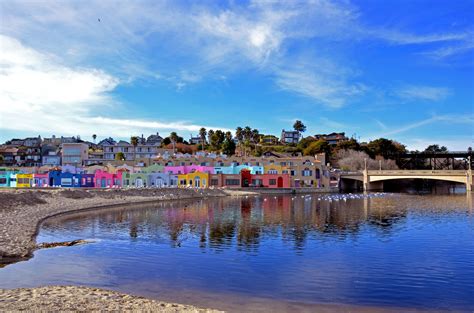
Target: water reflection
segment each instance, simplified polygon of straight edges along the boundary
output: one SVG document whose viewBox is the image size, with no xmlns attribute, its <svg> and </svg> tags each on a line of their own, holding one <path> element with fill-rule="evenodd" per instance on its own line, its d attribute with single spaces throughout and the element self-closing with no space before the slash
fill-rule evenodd
<svg viewBox="0 0 474 313">
<path fill-rule="evenodd" d="M 128 233 L 131 240 L 145 240 L 168 241 L 172 247 L 179 247 L 189 238 L 199 238 L 199 247 L 203 249 L 225 249 L 231 247 L 235 239 L 238 249 L 246 251 L 256 251 L 262 239 L 279 233 L 283 241 L 292 243 L 296 250 L 304 249 L 308 237 L 319 235 L 320 240 L 334 237 L 344 241 L 347 237 L 357 236 L 364 227 L 374 228 L 388 236 L 397 225 L 402 225 L 407 217 L 411 206 L 415 202 L 417 211 L 424 210 L 426 214 L 447 214 L 451 213 L 466 214 L 472 213 L 472 195 L 466 196 L 431 196 L 427 198 L 422 196 L 392 195 L 382 198 L 353 199 L 346 201 L 318 201 L 316 197 L 287 196 L 269 197 L 251 197 L 191 202 L 193 201 L 176 202 L 171 204 L 163 203 L 148 207 L 137 209 L 120 208 L 103 212 L 85 213 L 55 218 L 47 221 L 43 226 L 42 236 L 39 240 L 46 240 L 58 233 L 71 236 L 78 236 L 82 234 L 92 237 L 99 233 L 108 237 Z"/>
<path fill-rule="evenodd" d="M 270 299 L 283 303 L 337 303 L 391 307 L 474 310 L 474 223 L 471 194 L 467 195 L 434 196 L 392 195 L 381 198 L 365 198 L 342 200 L 318 200 L 318 196 L 272 196 L 229 198 L 161 203 L 148 207 L 118 208 L 97 212 L 88 212 L 49 219 L 42 227 L 37 241 L 60 241 L 80 238 L 97 240 L 94 244 L 73 247 L 39 250 L 31 261 L 10 265 L 0 270 L 0 288 L 70 284 L 103 287 L 176 302 L 189 302 L 197 305 L 242 311 L 241 305 L 251 298 Z"/>
</svg>

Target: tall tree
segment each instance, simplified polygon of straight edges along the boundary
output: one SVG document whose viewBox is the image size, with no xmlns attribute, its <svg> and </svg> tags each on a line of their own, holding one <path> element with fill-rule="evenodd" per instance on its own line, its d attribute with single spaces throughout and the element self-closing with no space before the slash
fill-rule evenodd
<svg viewBox="0 0 474 313">
<path fill-rule="evenodd" d="M 176 153 L 176 144 L 178 141 L 179 137 L 177 133 L 175 132 L 171 132 L 169 137 L 171 141 L 171 142 L 173 145 L 173 153 Z"/>
<path fill-rule="evenodd" d="M 236 128 L 236 132 L 235 133 L 236 137 L 240 144 L 241 141 L 242 143 L 243 137 L 243 131 L 242 126 L 241 128 L 240 126 Z"/>
<path fill-rule="evenodd" d="M 230 131 L 227 131 L 225 134 L 225 139 L 229 141 L 231 141 L 233 139 L 232 134 Z"/>
<path fill-rule="evenodd" d="M 299 132 L 300 134 L 300 135 L 304 132 L 306 131 L 306 126 L 301 122 L 303 121 L 297 120 L 296 120 L 293 126 L 294 130 Z"/>
<path fill-rule="evenodd" d="M 215 132 L 213 131 L 215 130 L 210 129 L 207 134 L 208 138 L 208 143 L 211 144 L 211 140 L 213 139 L 211 139 Z"/>
<path fill-rule="evenodd" d="M 131 145 L 134 147 L 134 158 L 133 158 L 135 161 L 136 157 L 136 147 L 138 144 L 138 140 L 139 140 L 137 136 L 132 136 L 130 140 Z"/>
<path fill-rule="evenodd" d="M 204 148 L 206 140 L 207 132 L 205 128 L 203 127 L 202 127 L 199 132 L 199 135 L 201 139 L 202 146 L 202 150 L 204 150 Z"/>
<path fill-rule="evenodd" d="M 236 130 L 235 134 L 238 141 L 240 150 L 242 150 L 243 133 L 243 131 L 242 126 L 241 128 L 240 126 L 236 128 Z M 239 152 L 242 153 L 242 151 Z"/>
<path fill-rule="evenodd" d="M 257 145 L 259 143 L 261 135 L 260 134 L 258 130 L 259 129 L 253 129 L 251 133 L 251 139 L 254 145 L 254 149 L 256 153 Z"/>
<path fill-rule="evenodd" d="M 225 138 L 225 133 L 221 130 L 216 130 L 215 133 L 217 136 L 217 143 L 218 147 L 216 148 L 220 149 L 220 145 L 224 142 Z"/>
<path fill-rule="evenodd" d="M 226 138 L 222 145 L 222 152 L 225 154 L 230 156 L 235 154 L 235 150 L 236 146 L 234 141 L 233 141 L 231 137 L 226 136 Z"/>
</svg>

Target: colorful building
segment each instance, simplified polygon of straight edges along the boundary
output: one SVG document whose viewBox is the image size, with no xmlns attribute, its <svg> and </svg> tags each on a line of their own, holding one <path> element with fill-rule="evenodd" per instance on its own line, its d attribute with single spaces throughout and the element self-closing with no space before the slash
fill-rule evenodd
<svg viewBox="0 0 474 313">
<path fill-rule="evenodd" d="M 99 188 L 112 188 L 121 187 L 122 185 L 122 172 L 114 173 L 110 173 L 99 170 L 95 172 L 94 176 L 94 180 L 95 182 L 94 187 Z"/>
<path fill-rule="evenodd" d="M 214 167 L 214 173 L 219 174 L 240 174 L 241 171 L 245 169 L 245 170 L 249 170 L 253 174 L 263 174 L 264 172 L 264 168 L 263 166 L 259 166 L 239 165 L 231 165 L 229 166 L 218 166 Z"/>
<path fill-rule="evenodd" d="M 290 177 L 288 174 L 267 174 L 255 175 L 251 174 L 249 170 L 243 170 L 241 173 L 241 187 L 253 187 L 276 188 L 291 188 Z"/>
<path fill-rule="evenodd" d="M 31 187 L 34 182 L 33 178 L 33 174 L 18 173 L 16 176 L 17 183 L 16 186 L 18 188 L 27 188 Z"/>
<path fill-rule="evenodd" d="M 34 184 L 33 186 L 38 187 L 49 187 L 49 174 L 47 173 L 43 173 L 39 174 L 33 174 Z"/>
<path fill-rule="evenodd" d="M 80 174 L 80 187 L 91 188 L 93 188 L 95 185 L 95 174 L 91 174 L 83 173 L 85 174 Z"/>
<path fill-rule="evenodd" d="M 14 187 L 10 185 L 13 183 L 11 182 L 12 178 L 13 176 L 15 180 L 15 185 L 16 183 L 16 177 L 15 175 L 19 172 L 16 170 L 11 170 L 7 168 L 0 168 L 0 187 Z"/>
<path fill-rule="evenodd" d="M 209 183 L 209 173 L 197 172 L 198 171 L 190 173 L 178 175 L 178 187 L 186 187 L 203 188 L 207 188 Z"/>
<path fill-rule="evenodd" d="M 53 170 L 48 173 L 49 182 L 49 186 L 52 187 L 60 187 L 61 185 L 61 171 L 57 170 Z"/>
<path fill-rule="evenodd" d="M 157 188 L 170 187 L 177 187 L 178 185 L 178 176 L 173 174 L 165 173 L 148 173 L 147 179 L 148 183 L 148 186 Z"/>
<path fill-rule="evenodd" d="M 210 174 L 209 181 L 209 185 L 210 187 L 221 188 L 241 188 L 241 175 L 240 173 L 236 174 L 224 174 L 220 173 L 218 174 Z"/>
</svg>

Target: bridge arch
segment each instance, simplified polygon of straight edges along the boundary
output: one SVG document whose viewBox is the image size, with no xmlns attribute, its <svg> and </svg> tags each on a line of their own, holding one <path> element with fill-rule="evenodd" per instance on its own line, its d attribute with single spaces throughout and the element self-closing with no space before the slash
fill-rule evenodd
<svg viewBox="0 0 474 313">
<path fill-rule="evenodd" d="M 445 181 L 458 183 L 462 184 L 466 184 L 468 181 L 467 175 L 466 177 L 458 176 L 416 176 L 409 175 L 405 176 L 369 176 L 369 183 L 374 182 L 378 182 L 392 180 L 414 179 L 423 179 L 430 180 Z"/>
</svg>

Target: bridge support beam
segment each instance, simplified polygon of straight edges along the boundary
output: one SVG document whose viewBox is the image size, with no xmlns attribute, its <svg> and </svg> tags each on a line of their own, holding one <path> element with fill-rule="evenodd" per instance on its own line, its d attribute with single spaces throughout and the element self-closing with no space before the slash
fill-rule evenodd
<svg viewBox="0 0 474 313">
<path fill-rule="evenodd" d="M 364 184 L 365 189 L 363 190 L 366 191 L 383 191 L 384 186 L 383 181 L 378 181 L 374 182 L 369 182 L 366 184 Z"/>
</svg>

